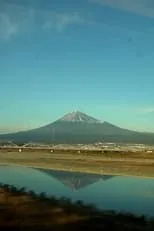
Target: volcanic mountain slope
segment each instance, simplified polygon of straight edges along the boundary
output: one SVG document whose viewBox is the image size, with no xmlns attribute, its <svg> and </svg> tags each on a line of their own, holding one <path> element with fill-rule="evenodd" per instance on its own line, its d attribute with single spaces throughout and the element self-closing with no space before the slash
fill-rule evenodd
<svg viewBox="0 0 154 231">
<path fill-rule="evenodd" d="M 132 143 L 137 143 L 154 144 L 154 133 L 144 133 L 132 131 L 125 129 L 119 127 L 107 122 L 102 122 L 96 119 L 81 112 L 76 112 L 68 113 L 63 117 L 48 125 L 35 129 L 29 131 L 19 132 L 11 134 L 0 135 L 0 140 L 11 140 L 17 143 L 35 142 L 50 143 L 56 143 L 54 144 L 63 143 L 69 143 L 67 144 L 76 143 L 89 143 L 100 142 L 105 141 L 103 142 Z"/>
<path fill-rule="evenodd" d="M 114 176 L 104 175 L 98 175 L 94 174 L 80 173 L 70 172 L 60 171 L 50 170 L 40 169 L 36 169 L 44 173 L 49 175 L 49 176 L 53 177 L 59 181 L 64 185 L 67 187 L 71 188 L 73 190 L 79 190 L 88 187 L 88 186 L 93 184 L 101 180 L 101 181 L 105 181 L 112 178 Z"/>
</svg>

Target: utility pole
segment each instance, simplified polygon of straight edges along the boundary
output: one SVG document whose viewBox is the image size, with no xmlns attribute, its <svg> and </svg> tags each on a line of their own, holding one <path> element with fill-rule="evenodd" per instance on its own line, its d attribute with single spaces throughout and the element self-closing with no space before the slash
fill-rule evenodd
<svg viewBox="0 0 154 231">
<path fill-rule="evenodd" d="M 54 140 L 55 131 L 55 128 L 53 128 L 52 131 L 52 144 Z"/>
</svg>

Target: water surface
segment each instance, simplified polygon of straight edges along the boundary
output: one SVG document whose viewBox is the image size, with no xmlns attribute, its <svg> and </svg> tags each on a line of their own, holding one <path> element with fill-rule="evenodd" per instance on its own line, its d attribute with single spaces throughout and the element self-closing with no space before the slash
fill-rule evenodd
<svg viewBox="0 0 154 231">
<path fill-rule="evenodd" d="M 0 166 L 0 182 L 3 183 L 12 184 L 16 186 L 21 186 L 39 193 L 40 192 L 46 192 L 47 194 L 56 196 L 60 197 L 64 196 L 72 199 L 73 200 L 82 200 L 88 203 L 94 203 L 97 207 L 107 209 L 113 209 L 140 214 L 145 214 L 154 216 L 154 179 L 150 178 L 129 177 L 121 176 L 101 175 L 82 173 L 76 173 L 60 171 L 49 170 L 39 169 L 24 167 Z"/>
</svg>

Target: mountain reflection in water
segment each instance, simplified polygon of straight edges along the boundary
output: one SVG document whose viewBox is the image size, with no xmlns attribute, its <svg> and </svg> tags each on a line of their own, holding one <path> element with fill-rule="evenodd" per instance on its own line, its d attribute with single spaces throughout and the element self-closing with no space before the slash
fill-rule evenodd
<svg viewBox="0 0 154 231">
<path fill-rule="evenodd" d="M 154 216 L 154 206 L 153 208 L 154 200 L 154 178 L 148 178 L 128 176 L 115 176 L 109 175 L 93 174 L 74 172 L 70 172 L 54 170 L 41 169 L 37 168 L 10 166 L 0 166 L 0 183 L 13 185 L 17 187 L 24 187 L 28 190 L 32 190 L 37 193 L 45 192 L 49 196 L 61 197 L 65 197 L 69 198 L 73 201 L 81 200 L 86 203 L 90 203 L 95 204 L 98 208 L 105 209 L 120 211 L 132 212 L 138 214 L 143 214 L 150 215 Z"/>
<path fill-rule="evenodd" d="M 93 184 L 99 181 L 105 181 L 110 179 L 116 176 L 109 175 L 91 174 L 86 173 L 72 172 L 59 171 L 44 169 L 36 169 L 48 175 L 49 176 L 53 177 L 59 181 L 64 185 L 72 189 L 73 190 L 77 190 L 88 187 L 88 186 Z"/>
</svg>

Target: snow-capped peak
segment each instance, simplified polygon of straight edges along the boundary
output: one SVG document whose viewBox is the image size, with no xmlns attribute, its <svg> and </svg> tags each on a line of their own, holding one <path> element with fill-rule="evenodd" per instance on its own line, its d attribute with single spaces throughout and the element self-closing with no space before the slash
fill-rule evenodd
<svg viewBox="0 0 154 231">
<path fill-rule="evenodd" d="M 77 122 L 92 123 L 100 123 L 100 121 L 90 116 L 86 115 L 86 114 L 79 111 L 75 111 L 70 113 L 69 113 L 63 116 L 59 121 L 73 122 Z"/>
</svg>

